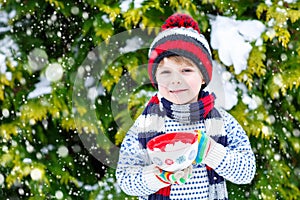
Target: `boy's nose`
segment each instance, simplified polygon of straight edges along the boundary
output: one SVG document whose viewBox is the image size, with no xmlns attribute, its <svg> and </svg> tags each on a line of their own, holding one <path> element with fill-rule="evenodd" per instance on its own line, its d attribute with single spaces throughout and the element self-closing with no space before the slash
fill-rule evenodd
<svg viewBox="0 0 300 200">
<path fill-rule="evenodd" d="M 172 73 L 171 80 L 172 85 L 173 84 L 177 84 L 177 85 L 182 83 L 180 74 L 174 73 L 173 75 Z"/>
<path fill-rule="evenodd" d="M 172 84 L 181 84 L 181 81 L 179 80 L 174 80 L 173 79 Z"/>
</svg>

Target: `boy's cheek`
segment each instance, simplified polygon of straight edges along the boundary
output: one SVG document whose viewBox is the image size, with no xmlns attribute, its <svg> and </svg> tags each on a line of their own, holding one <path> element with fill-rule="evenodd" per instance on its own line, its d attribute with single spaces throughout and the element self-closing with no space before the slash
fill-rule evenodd
<svg viewBox="0 0 300 200">
<path fill-rule="evenodd" d="M 171 78 L 165 77 L 161 77 L 158 79 L 157 77 L 157 83 L 162 87 L 167 87 L 169 82 L 171 81 L 169 79 Z"/>
<path fill-rule="evenodd" d="M 168 90 L 168 88 L 164 86 L 159 84 L 158 87 L 158 91 L 160 92 L 164 92 Z"/>
</svg>

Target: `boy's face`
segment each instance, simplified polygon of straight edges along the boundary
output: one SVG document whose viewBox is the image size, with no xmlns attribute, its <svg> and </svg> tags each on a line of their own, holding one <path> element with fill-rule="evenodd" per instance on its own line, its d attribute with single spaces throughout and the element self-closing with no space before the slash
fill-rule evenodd
<svg viewBox="0 0 300 200">
<path fill-rule="evenodd" d="M 190 60 L 186 58 L 175 56 L 177 57 L 173 57 L 165 58 L 159 63 L 156 73 L 156 78 L 158 86 L 158 89 L 161 95 L 168 100 L 176 104 L 186 104 L 190 103 L 197 102 L 199 92 L 204 81 L 201 73 L 197 66 Z"/>
</svg>

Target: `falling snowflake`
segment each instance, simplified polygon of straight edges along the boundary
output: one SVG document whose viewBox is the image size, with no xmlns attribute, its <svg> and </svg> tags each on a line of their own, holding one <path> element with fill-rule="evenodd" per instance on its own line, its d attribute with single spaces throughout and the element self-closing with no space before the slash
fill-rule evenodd
<svg viewBox="0 0 300 200">
<path fill-rule="evenodd" d="M 42 171 L 40 169 L 36 168 L 35 167 L 32 171 L 31 169 L 30 175 L 31 179 L 36 181 L 41 179 L 42 177 Z"/>
</svg>

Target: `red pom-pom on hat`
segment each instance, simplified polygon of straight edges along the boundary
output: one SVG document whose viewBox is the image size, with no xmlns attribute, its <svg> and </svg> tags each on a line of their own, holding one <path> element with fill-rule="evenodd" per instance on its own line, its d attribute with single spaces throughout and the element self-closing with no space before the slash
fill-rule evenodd
<svg viewBox="0 0 300 200">
<path fill-rule="evenodd" d="M 190 16 L 186 14 L 178 13 L 176 13 L 167 18 L 167 19 L 164 24 L 163 24 L 161 28 L 162 30 L 163 31 L 167 29 L 176 28 L 184 27 L 187 28 L 192 28 L 198 32 L 200 35 L 200 30 L 197 22 Z"/>
</svg>

